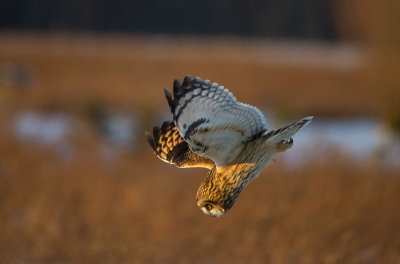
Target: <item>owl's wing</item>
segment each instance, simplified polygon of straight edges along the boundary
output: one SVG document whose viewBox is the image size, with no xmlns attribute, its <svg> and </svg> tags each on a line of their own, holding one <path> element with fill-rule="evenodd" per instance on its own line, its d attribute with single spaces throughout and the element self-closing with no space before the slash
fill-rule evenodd
<svg viewBox="0 0 400 264">
<path fill-rule="evenodd" d="M 160 128 L 156 126 L 153 129 L 153 134 L 146 132 L 146 137 L 155 154 L 162 160 L 165 162 L 176 165 L 176 166 L 181 168 L 196 167 L 202 167 L 211 169 L 215 164 L 212 160 L 194 153 L 190 150 L 187 143 L 181 135 L 178 130 L 173 121 L 165 121 Z"/>
<path fill-rule="evenodd" d="M 179 80 L 174 79 L 173 91 L 174 99 L 168 89 L 164 90 L 173 115 L 174 120 L 180 132 L 192 151 L 200 155 L 210 158 L 219 166 L 229 164 L 243 149 L 244 143 L 255 139 L 262 135 L 267 129 L 264 117 L 260 111 L 255 107 L 238 102 L 231 92 L 216 83 L 212 83 L 208 80 L 203 81 L 198 77 L 193 79 L 189 76 L 185 76 L 182 85 Z"/>
</svg>

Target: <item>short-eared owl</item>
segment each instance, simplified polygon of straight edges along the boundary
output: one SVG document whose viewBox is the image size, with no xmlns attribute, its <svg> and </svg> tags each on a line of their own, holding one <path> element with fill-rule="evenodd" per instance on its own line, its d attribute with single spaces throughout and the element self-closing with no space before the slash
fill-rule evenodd
<svg viewBox="0 0 400 264">
<path fill-rule="evenodd" d="M 198 77 L 193 79 L 189 76 L 185 76 L 182 85 L 179 80 L 175 79 L 173 85 L 173 97 L 169 90 L 165 88 L 165 94 L 173 116 L 173 121 L 165 121 L 161 127 L 154 127 L 153 134 L 146 132 L 147 139 L 155 154 L 162 160 L 182 168 L 195 167 L 203 167 L 211 170 L 201 184 L 197 193 L 197 204 L 206 215 L 219 217 L 232 207 L 241 191 L 266 167 L 277 153 L 284 151 L 292 146 L 293 142 L 292 135 L 311 122 L 312 117 L 306 117 L 297 122 L 276 130 L 268 130 L 263 114 L 258 109 L 252 106 L 238 102 L 231 92 L 216 83 L 212 83 L 208 80 L 203 81 Z"/>
</svg>

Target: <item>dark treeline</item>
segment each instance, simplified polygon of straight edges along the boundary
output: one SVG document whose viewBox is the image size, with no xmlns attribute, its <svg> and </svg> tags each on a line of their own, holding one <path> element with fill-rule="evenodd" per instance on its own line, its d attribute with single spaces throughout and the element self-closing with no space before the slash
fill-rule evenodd
<svg viewBox="0 0 400 264">
<path fill-rule="evenodd" d="M 193 34 L 219 34 L 268 37 L 307 38 L 330 39 L 337 38 L 333 21 L 332 6 L 333 0 L 255 0 L 251 1 L 237 0 L 137 0 L 130 1 L 126 0 L 35 0 L 0 0 L 0 29 L 7 30 L 54 30 L 152 33 Z"/>
</svg>

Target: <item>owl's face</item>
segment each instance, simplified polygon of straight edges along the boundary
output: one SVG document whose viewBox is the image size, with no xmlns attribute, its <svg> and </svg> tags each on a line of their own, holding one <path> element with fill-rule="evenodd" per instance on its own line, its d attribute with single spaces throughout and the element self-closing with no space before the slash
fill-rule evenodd
<svg viewBox="0 0 400 264">
<path fill-rule="evenodd" d="M 198 205 L 203 212 L 205 214 L 209 216 L 216 217 L 218 217 L 217 218 L 221 216 L 225 213 L 225 209 L 222 207 L 212 202 L 208 201 L 203 202 L 199 201 L 198 204 Z"/>
</svg>

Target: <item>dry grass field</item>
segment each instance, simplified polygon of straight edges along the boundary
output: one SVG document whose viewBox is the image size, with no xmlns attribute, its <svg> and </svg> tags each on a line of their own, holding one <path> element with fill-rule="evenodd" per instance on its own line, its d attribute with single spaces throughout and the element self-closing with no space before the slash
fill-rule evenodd
<svg viewBox="0 0 400 264">
<path fill-rule="evenodd" d="M 160 162 L 146 149 L 143 154 L 124 155 L 112 164 L 101 162 L 96 154 L 96 144 L 88 143 L 82 144 L 80 153 L 73 161 L 61 162 L 44 149 L 8 141 L 1 143 L 0 166 L 1 170 L 0 199 L 0 262 L 5 263 L 400 263 L 400 212 L 397 207 L 400 196 L 400 179 L 397 172 L 387 171 L 376 165 L 368 164 L 358 167 L 337 157 L 331 157 L 337 162 L 327 165 L 311 165 L 295 171 L 286 171 L 279 163 L 279 159 L 266 170 L 243 193 L 234 207 L 223 218 L 215 219 L 204 216 L 195 203 L 195 193 L 206 172 L 201 169 L 181 170 Z"/>
<path fill-rule="evenodd" d="M 291 119 L 311 114 L 319 117 L 359 115 L 381 117 L 387 106 L 386 98 L 394 91 L 392 86 L 383 86 L 380 90 L 370 83 L 369 53 L 358 47 L 350 50 L 350 57 L 355 56 L 356 64 L 337 66 L 331 58 L 349 51 L 346 47 L 314 44 L 304 49 L 305 54 L 316 54 L 315 63 L 305 61 L 301 52 L 292 54 L 300 57 L 293 61 L 281 55 L 298 45 L 284 47 L 279 43 L 222 39 L 179 39 L 139 37 L 0 34 L 0 69 L 28 72 L 21 83 L 17 74 L 3 74 L 0 85 L 0 227 L 0 263 L 400 263 L 400 179 L 398 170 L 386 168 L 378 158 L 355 164 L 352 158 L 342 153 L 327 151 L 325 161 L 309 164 L 296 170 L 285 168 L 279 157 L 245 190 L 233 208 L 220 219 L 207 218 L 196 206 L 195 193 L 206 172 L 201 169 L 178 169 L 159 161 L 145 144 L 144 135 L 137 149 L 122 152 L 113 160 L 106 159 L 101 154 L 104 139 L 87 119 L 86 111 L 94 105 L 113 110 L 139 113 L 142 122 L 140 134 L 149 129 L 167 107 L 162 91 L 165 86 L 171 87 L 173 78 L 181 78 L 186 74 L 197 75 L 219 82 L 231 90 L 239 100 L 264 107 L 278 118 Z M 45 113 L 66 112 L 82 120 L 74 137 L 68 139 L 76 151 L 70 159 L 59 159 L 51 146 L 45 146 L 33 141 L 20 141 L 13 133 L 13 117 L 21 111 L 31 109 Z"/>
</svg>

